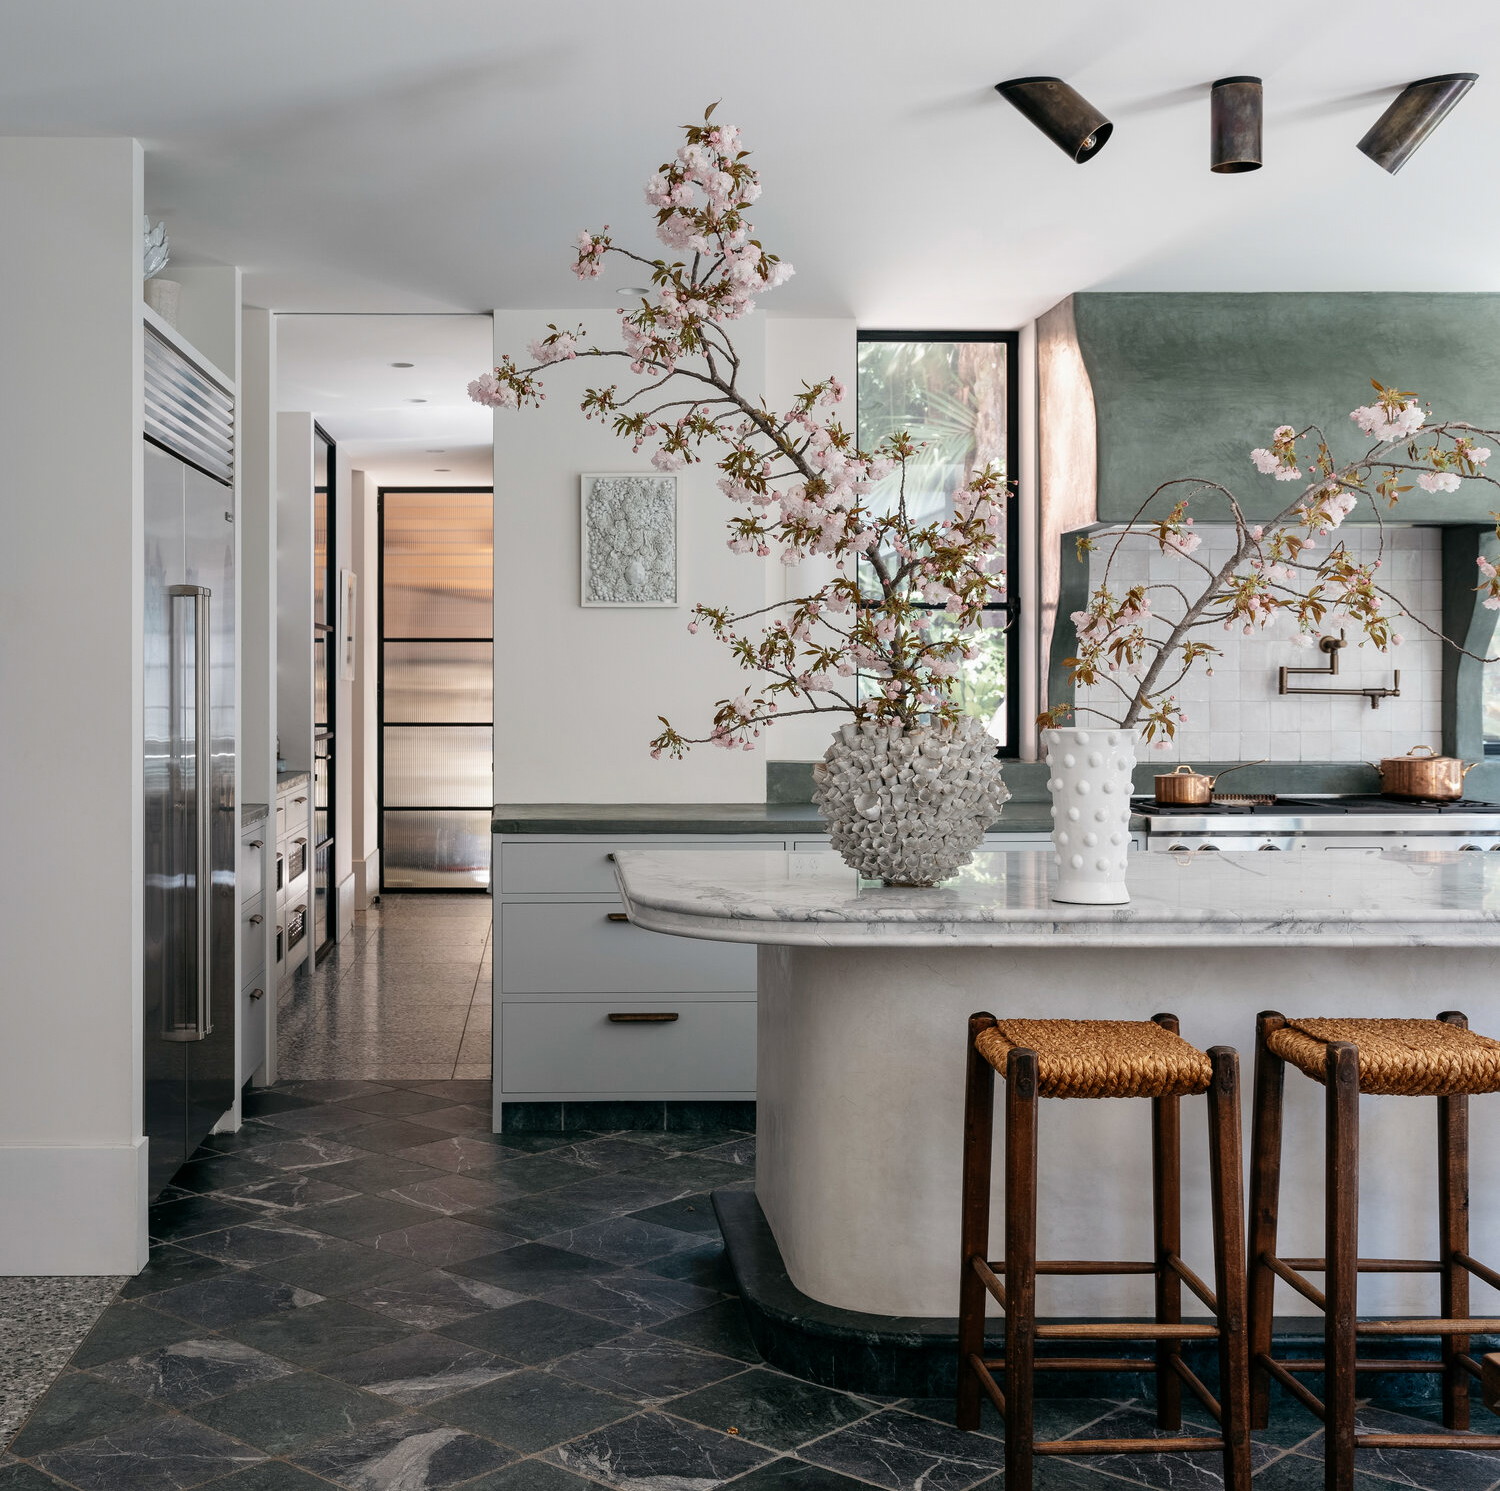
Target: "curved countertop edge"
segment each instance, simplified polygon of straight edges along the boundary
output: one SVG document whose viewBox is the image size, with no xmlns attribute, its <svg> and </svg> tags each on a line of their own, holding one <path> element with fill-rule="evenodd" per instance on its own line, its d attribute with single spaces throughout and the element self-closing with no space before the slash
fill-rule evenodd
<svg viewBox="0 0 1500 1491">
<path fill-rule="evenodd" d="M 269 805 L 264 803 L 246 802 L 240 802 L 240 823 L 242 832 L 246 831 L 252 827 L 267 820 L 269 816 Z"/>
<path fill-rule="evenodd" d="M 524 804 L 500 803 L 492 807 L 491 832 L 497 835 L 617 835 L 646 834 L 734 836 L 755 834 L 776 835 L 826 835 L 829 826 L 814 804 L 731 803 L 601 804 L 570 803 Z M 1051 834 L 1052 823 L 1049 803 L 1032 801 L 1008 805 L 988 832 L 996 834 Z"/>
</svg>

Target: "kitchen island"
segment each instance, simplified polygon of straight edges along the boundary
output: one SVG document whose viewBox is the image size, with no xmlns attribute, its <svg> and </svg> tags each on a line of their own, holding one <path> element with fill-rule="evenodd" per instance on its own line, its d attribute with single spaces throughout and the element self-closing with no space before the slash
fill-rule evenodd
<svg viewBox="0 0 1500 1491">
<path fill-rule="evenodd" d="M 624 903 L 636 926 L 679 936 L 758 945 L 758 1216 L 734 1197 L 720 1211 L 756 1235 L 730 1247 L 769 1276 L 784 1266 L 791 1291 L 835 1333 L 944 1336 L 956 1311 L 963 1072 L 967 1017 L 976 1010 L 1034 1017 L 1145 1019 L 1162 1010 L 1178 1014 L 1186 1040 L 1240 1049 L 1248 1092 L 1256 1013 L 1426 1017 L 1461 1008 L 1478 1031 L 1500 1035 L 1500 857 L 1463 853 L 1131 854 L 1128 906 L 1067 906 L 1050 901 L 1050 853 L 982 852 L 954 879 L 932 890 L 886 888 L 860 880 L 833 853 L 619 853 L 615 867 Z M 1151 1257 L 1149 1105 L 1048 1102 L 1041 1108 L 1040 1256 Z M 1390 1257 L 1431 1256 L 1435 1243 L 1435 1103 L 1364 1098 L 1362 1253 Z M 1322 1252 L 1322 1088 L 1292 1073 L 1287 1082 L 1287 1152 L 1283 1171 L 1282 1248 L 1290 1256 Z M 1480 1137 L 1500 1122 L 1500 1099 L 1474 1099 L 1473 1251 L 1492 1262 L 1500 1252 L 1500 1148 Z M 1114 1317 L 1150 1313 L 1149 1278 L 1068 1279 L 1065 1309 L 1053 1278 L 1039 1282 L 1041 1313 Z M 1205 1267 L 1209 1249 L 1206 1125 L 1201 1102 L 1183 1103 L 1184 1255 Z M 1363 1278 L 1361 1313 L 1430 1312 L 1436 1286 L 1424 1275 Z M 1476 1281 L 1475 1313 L 1497 1313 L 1498 1301 Z M 1279 1304 L 1290 1315 L 1312 1308 L 1294 1295 Z"/>
</svg>

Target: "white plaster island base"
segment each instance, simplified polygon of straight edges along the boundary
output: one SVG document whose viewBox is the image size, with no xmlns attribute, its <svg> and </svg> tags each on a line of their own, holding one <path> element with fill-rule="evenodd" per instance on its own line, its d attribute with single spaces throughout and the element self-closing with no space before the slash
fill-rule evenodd
<svg viewBox="0 0 1500 1491">
<path fill-rule="evenodd" d="M 953 880 L 931 890 L 872 888 L 829 853 L 620 853 L 616 870 L 632 922 L 660 933 L 759 943 L 758 1197 L 794 1285 L 823 1305 L 880 1316 L 951 1318 L 957 1309 L 962 1088 L 967 1016 L 979 1009 L 1010 1016 L 1141 1019 L 1169 1010 L 1196 1046 L 1234 1045 L 1242 1054 L 1247 1132 L 1255 1014 L 1433 1017 L 1447 1008 L 1467 1011 L 1474 1029 L 1500 1037 L 1500 856 L 1458 853 L 1131 854 L 1128 906 L 1066 906 L 1051 901 L 1050 853 L 984 852 Z M 1149 1103 L 1045 1101 L 1041 1107 L 1039 1257 L 1151 1258 Z M 1436 1249 L 1435 1105 L 1430 1099 L 1362 1098 L 1361 1252 L 1366 1256 L 1433 1257 Z M 1284 1257 L 1322 1251 L 1322 1087 L 1288 1070 L 1281 1236 Z M 1473 1100 L 1473 1253 L 1494 1265 L 1500 1258 L 1500 1144 L 1500 1095 Z M 1040 1279 L 1042 1315 L 1132 1317 L 1151 1313 L 1150 1278 Z M 1210 1266 L 1206 1126 L 1201 1100 L 1183 1101 L 1184 1253 L 1202 1272 Z M 1438 1307 L 1433 1276 L 1361 1276 L 1360 1313 L 1433 1313 Z M 1500 1297 L 1475 1281 L 1475 1313 L 1500 1314 Z M 1308 1302 L 1283 1290 L 1277 1313 L 1310 1314 Z M 998 1165 L 993 1236 L 1002 1237 Z"/>
</svg>

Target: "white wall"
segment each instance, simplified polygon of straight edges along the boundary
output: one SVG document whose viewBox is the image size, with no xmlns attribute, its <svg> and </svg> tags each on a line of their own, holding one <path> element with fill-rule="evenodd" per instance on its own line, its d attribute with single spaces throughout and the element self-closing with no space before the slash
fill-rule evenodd
<svg viewBox="0 0 1500 1491">
<path fill-rule="evenodd" d="M 284 412 L 276 415 L 277 726 L 282 755 L 291 771 L 312 771 L 313 694 L 311 633 L 313 597 L 313 417 L 310 413 Z"/>
<path fill-rule="evenodd" d="M 12 847 L 0 892 L 0 1198 L 0 1274 L 133 1274 L 145 1261 L 146 1144 L 141 1127 L 143 537 L 140 228 L 143 207 L 141 150 L 132 139 L 0 139 L 0 511 L 0 699 L 6 751 L 0 777 L 0 818 Z"/>
<path fill-rule="evenodd" d="M 379 892 L 378 747 L 379 550 L 378 487 L 365 471 L 353 470 L 350 475 L 350 563 L 357 575 L 356 672 L 348 730 L 352 752 L 352 804 L 349 839 L 358 909 L 365 909 Z"/>
<path fill-rule="evenodd" d="M 1320 650 L 1290 644 L 1291 622 L 1250 637 L 1210 628 L 1201 637 L 1223 650 L 1210 675 L 1201 665 L 1175 690 L 1188 717 L 1170 749 L 1149 751 L 1151 759 L 1193 761 L 1257 760 L 1362 762 L 1404 753 L 1418 743 L 1441 750 L 1441 642 L 1414 623 L 1397 626 L 1406 641 L 1383 655 L 1371 645 L 1358 646 L 1359 631 L 1350 631 L 1337 678 L 1293 675 L 1292 684 L 1317 689 L 1389 686 L 1395 669 L 1401 670 L 1401 698 L 1382 700 L 1378 709 L 1359 696 L 1277 695 L 1278 666 L 1321 667 L 1328 659 Z M 1412 614 L 1436 629 L 1441 625 L 1441 554 L 1439 529 L 1386 526 L 1380 581 Z M 1176 556 L 1163 555 L 1153 539 L 1132 536 L 1114 568 L 1114 589 L 1142 581 L 1182 583 L 1200 573 Z M 1232 551 L 1232 527 L 1206 524 L 1197 530 L 1205 541 L 1194 557 L 1220 566 Z M 1371 526 L 1345 525 L 1337 536 L 1360 563 L 1376 556 L 1381 534 Z M 1112 539 L 1103 533 L 1090 560 L 1092 584 L 1099 584 Z M 1080 703 L 1094 701 L 1112 710 L 1113 688 L 1080 691 Z"/>
<path fill-rule="evenodd" d="M 546 369 L 547 400 L 541 409 L 495 411 L 495 795 L 503 802 L 763 802 L 764 754 L 699 747 L 683 761 L 651 760 L 647 742 L 660 730 L 657 715 L 666 715 L 685 734 L 707 734 L 716 700 L 739 693 L 745 677 L 708 636 L 687 634 L 689 607 L 697 599 L 745 610 L 764 604 L 766 567 L 728 552 L 723 525 L 731 510 L 715 486 L 717 471 L 711 464 L 688 467 L 679 475 L 679 607 L 675 609 L 591 609 L 579 605 L 579 477 L 584 473 L 650 471 L 648 458 L 578 412 L 577 399 L 587 385 L 630 378 L 623 364 L 580 360 Z M 495 312 L 496 352 L 521 352 L 547 323 L 591 325 L 606 335 L 608 318 L 572 310 Z M 759 391 L 764 369 L 764 334 L 758 317 L 734 329 L 743 352 L 745 387 Z"/>
</svg>

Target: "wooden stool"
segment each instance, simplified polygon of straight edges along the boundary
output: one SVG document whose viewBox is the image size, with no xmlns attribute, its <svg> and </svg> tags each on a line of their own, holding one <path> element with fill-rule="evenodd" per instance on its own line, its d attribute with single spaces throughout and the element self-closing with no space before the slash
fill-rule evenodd
<svg viewBox="0 0 1500 1491">
<path fill-rule="evenodd" d="M 1258 1021 L 1251 1165 L 1250 1314 L 1253 1425 L 1268 1423 L 1270 1382 L 1274 1377 L 1325 1423 L 1325 1485 L 1332 1491 L 1352 1491 L 1356 1446 L 1500 1448 L 1500 1436 L 1356 1433 L 1356 1372 L 1442 1372 L 1444 1425 L 1461 1430 L 1469 1424 L 1469 1376 L 1481 1377 L 1482 1369 L 1469 1353 L 1469 1334 L 1500 1331 L 1500 1320 L 1469 1317 L 1469 1274 L 1500 1288 L 1500 1276 L 1468 1254 L 1468 1094 L 1500 1091 L 1500 1043 L 1470 1032 L 1464 1015 L 1448 1011 L 1435 1020 L 1367 1019 L 1290 1019 L 1268 1011 Z M 1438 1098 L 1438 1260 L 1363 1259 L 1358 1256 L 1358 1101 L 1360 1092 Z M 1284 1074 L 1287 1061 L 1326 1088 L 1325 1257 L 1283 1259 L 1276 1255 Z M 1438 1273 L 1441 1292 L 1440 1318 L 1357 1319 L 1357 1278 L 1359 1273 Z M 1279 1277 L 1325 1313 L 1324 1361 L 1277 1360 L 1271 1355 L 1275 1282 Z M 1358 1360 L 1358 1336 L 1440 1336 L 1441 1360 Z M 1293 1374 L 1324 1372 L 1326 1396 L 1320 1400 Z M 1302 1275 L 1323 1272 L 1326 1286 L 1321 1292 Z"/>
<path fill-rule="evenodd" d="M 1205 1054 L 1178 1037 L 1176 1017 L 1158 1014 L 1153 1021 L 1001 1020 L 982 1012 L 970 1018 L 964 1144 L 957 1426 L 967 1431 L 978 1428 L 981 1387 L 1005 1419 L 1006 1491 L 1032 1491 L 1033 1454 L 1099 1454 L 1221 1451 L 1228 1491 L 1248 1491 L 1251 1476 L 1237 1053 L 1224 1046 Z M 1150 1261 L 1036 1260 L 1038 1098 L 1150 1098 L 1152 1105 L 1155 1258 Z M 1181 1430 L 1181 1383 L 1186 1382 L 1220 1422 L 1219 1437 L 1033 1441 L 1033 1375 L 1036 1370 L 1155 1371 L 1160 1428 Z M 1035 1282 L 1038 1274 L 1073 1275 L 1151 1274 L 1156 1280 L 1155 1322 L 1036 1323 Z M 1181 1259 L 1180 1097 L 1208 1093 L 1216 1288 L 1212 1291 Z M 988 1262 L 994 1073 L 1005 1077 L 1005 1259 Z M 1054 1339 L 1157 1342 L 1154 1359 L 1095 1357 L 1035 1359 L 1036 1342 Z M 1218 1341 L 1222 1405 L 1181 1358 L 1181 1343 L 1192 1338 Z M 983 1359 L 986 1290 L 1006 1313 L 1004 1360 Z M 1182 1322 L 1181 1284 L 1186 1283 L 1213 1313 L 1215 1322 Z M 1003 1368 L 1003 1394 L 991 1374 Z"/>
</svg>

